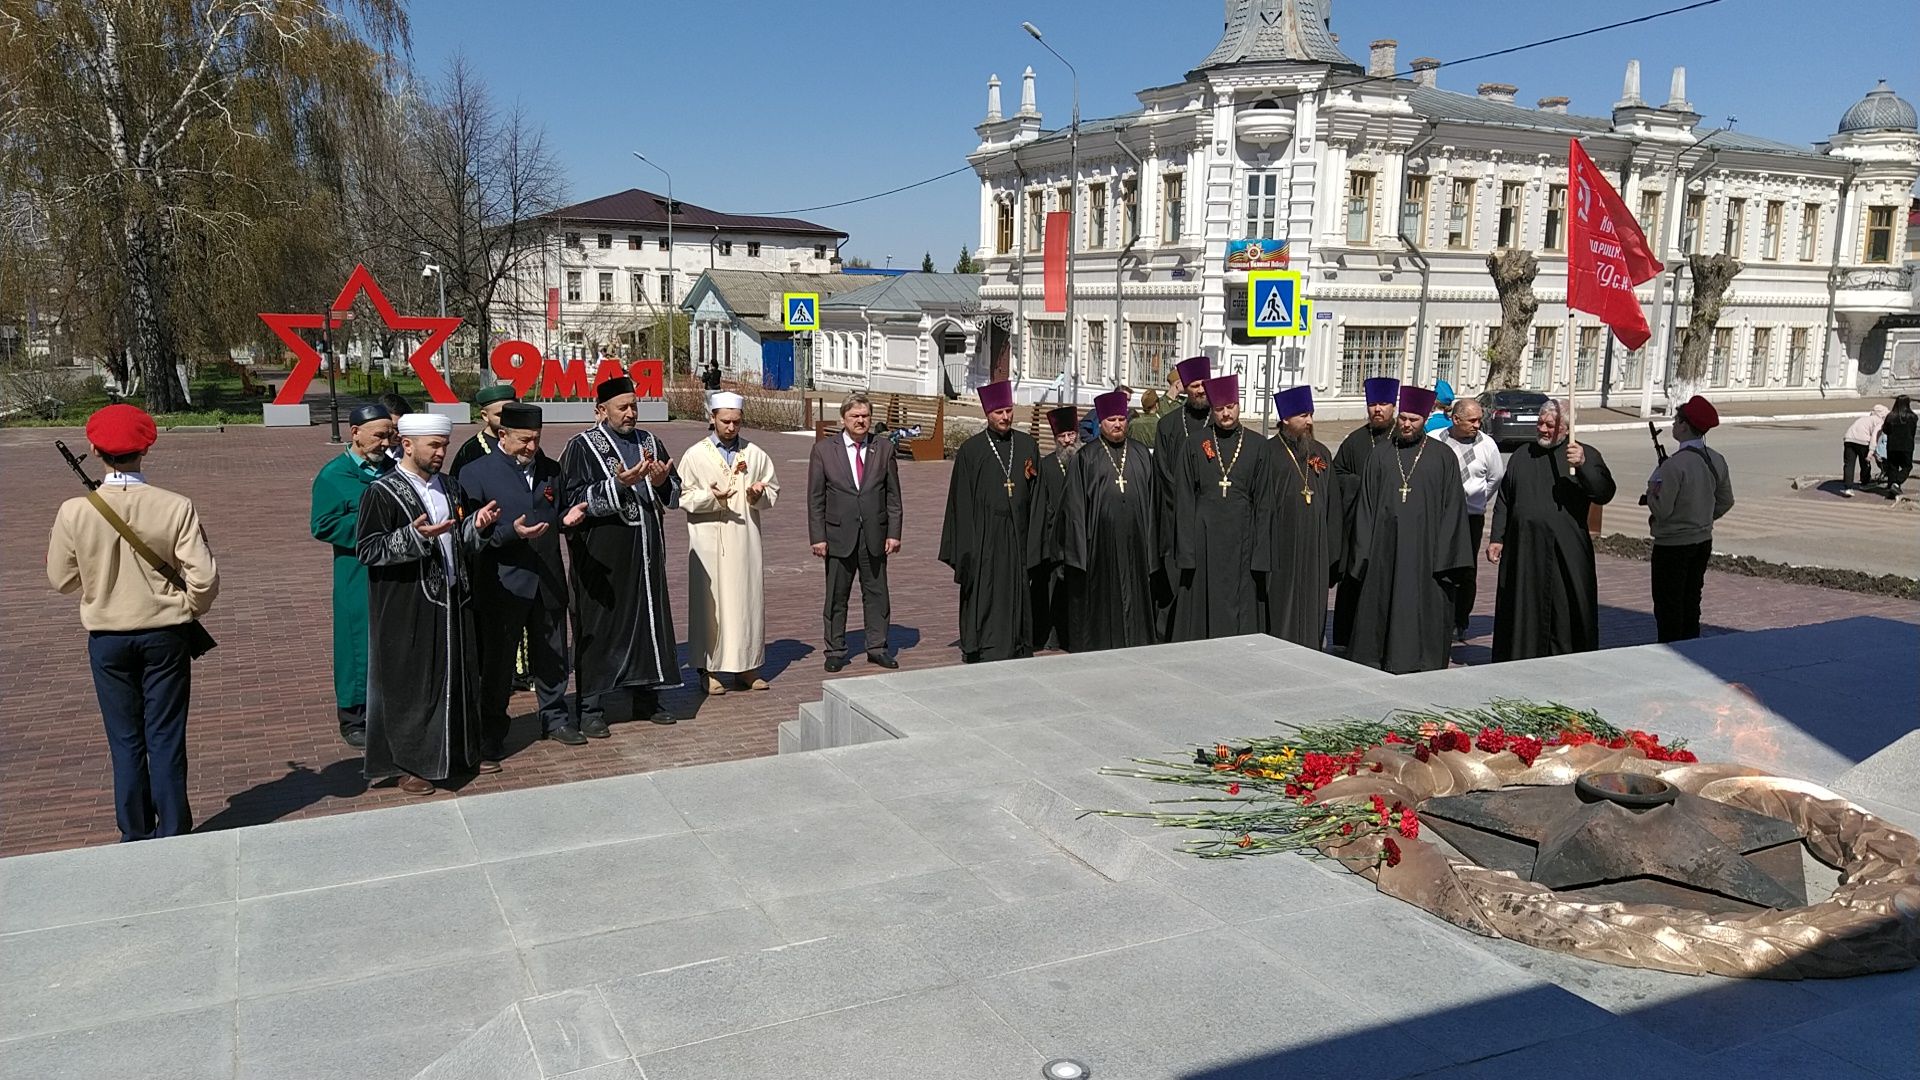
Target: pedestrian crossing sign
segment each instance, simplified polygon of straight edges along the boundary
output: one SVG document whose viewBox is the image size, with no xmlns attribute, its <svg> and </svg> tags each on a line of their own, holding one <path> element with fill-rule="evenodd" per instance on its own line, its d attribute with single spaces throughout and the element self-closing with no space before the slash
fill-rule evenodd
<svg viewBox="0 0 1920 1080">
<path fill-rule="evenodd" d="M 819 293 L 785 293 L 783 305 L 784 312 L 783 327 L 789 331 L 815 331 L 819 329 L 818 318 Z"/>
<path fill-rule="evenodd" d="M 1307 314 L 1307 303 L 1302 294 L 1302 277 L 1299 271 L 1258 270 L 1247 273 L 1247 319 L 1246 334 L 1252 337 L 1304 336 L 1309 332 L 1310 320 Z"/>
</svg>

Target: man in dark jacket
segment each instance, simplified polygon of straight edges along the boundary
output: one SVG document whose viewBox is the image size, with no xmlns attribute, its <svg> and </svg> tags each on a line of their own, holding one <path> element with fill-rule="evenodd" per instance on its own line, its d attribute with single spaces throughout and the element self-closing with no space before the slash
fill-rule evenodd
<svg viewBox="0 0 1920 1080">
<path fill-rule="evenodd" d="M 569 709 L 566 689 L 571 666 L 567 637 L 568 587 L 560 551 L 560 472 L 558 464 L 539 450 L 543 416 L 539 406 L 510 402 L 503 408 L 496 450 L 475 459 L 462 470 L 461 486 L 470 505 L 498 504 L 500 515 L 475 566 L 473 587 L 481 658 L 482 759 L 497 762 L 504 748 L 515 656 L 524 631 L 542 722 L 542 737 L 577 746 L 586 741 Z"/>
<path fill-rule="evenodd" d="M 887 557 L 899 551 L 902 532 L 902 506 L 894 445 L 887 438 L 871 438 L 872 408 L 865 395 L 856 393 L 841 403 L 842 433 L 814 442 L 808 472 L 808 522 L 812 554 L 826 561 L 827 584 L 824 611 L 826 671 L 837 672 L 846 665 L 845 627 L 851 588 L 856 576 L 860 582 L 865 623 L 865 648 L 869 662 L 885 668 L 898 668 L 898 662 L 888 652 L 890 601 L 886 575 Z"/>
</svg>

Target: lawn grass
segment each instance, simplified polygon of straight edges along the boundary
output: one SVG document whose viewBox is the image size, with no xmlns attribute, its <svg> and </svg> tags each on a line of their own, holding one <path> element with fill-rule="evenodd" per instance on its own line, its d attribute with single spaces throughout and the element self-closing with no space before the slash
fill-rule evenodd
<svg viewBox="0 0 1920 1080">
<path fill-rule="evenodd" d="M 156 425 L 161 428 L 200 426 L 257 425 L 262 423 L 262 405 L 272 401 L 265 384 L 255 384 L 251 393 L 241 369 L 235 365 L 220 365 L 207 367 L 189 383 L 190 410 L 155 414 Z M 124 398 L 102 393 L 66 403 L 55 416 L 20 414 L 0 421 L 0 427 L 80 427 L 95 410 L 119 400 L 145 407 L 144 397 L 137 393 Z M 337 389 L 340 395 L 367 398 L 394 392 L 412 402 L 424 401 L 426 392 L 418 377 L 409 372 L 388 378 L 375 373 L 370 380 L 363 373 L 355 372 L 338 378 Z M 311 385 L 309 390 L 324 390 L 325 382 L 322 376 Z"/>
</svg>

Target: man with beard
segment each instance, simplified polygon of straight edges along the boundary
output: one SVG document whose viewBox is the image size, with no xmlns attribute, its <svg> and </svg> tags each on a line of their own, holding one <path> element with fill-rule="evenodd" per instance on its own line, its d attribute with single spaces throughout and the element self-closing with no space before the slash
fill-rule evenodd
<svg viewBox="0 0 1920 1080">
<path fill-rule="evenodd" d="M 452 772 L 476 765 L 481 772 L 499 772 L 499 761 L 482 753 L 477 696 L 469 560 L 481 549 L 499 511 L 491 502 L 466 514 L 459 483 L 440 473 L 453 427 L 447 416 L 413 413 L 397 424 L 403 448 L 400 463 L 366 488 L 358 516 L 358 558 L 369 567 L 370 642 L 365 773 L 370 780 L 398 777 L 401 791 L 418 796 L 431 794 Z"/>
<path fill-rule="evenodd" d="M 1128 393 L 1115 391 L 1094 398 L 1094 412 L 1099 424 L 1099 438 L 1077 451 L 1068 470 L 1059 525 L 1059 559 L 1065 571 L 1066 607 L 1073 624 L 1068 639 L 1071 651 L 1082 652 L 1155 644 L 1152 578 L 1156 558 L 1154 469 L 1148 446 L 1128 436 Z"/>
<path fill-rule="evenodd" d="M 1211 411 L 1210 424 L 1184 445 L 1175 463 L 1176 503 L 1174 641 L 1192 641 L 1261 632 L 1262 620 L 1259 605 L 1272 566 L 1274 474 L 1271 445 L 1240 425 L 1238 375 L 1209 378 L 1202 389 Z"/>
<path fill-rule="evenodd" d="M 509 401 L 500 412 L 498 437 L 491 452 L 471 462 L 459 479 L 470 508 L 489 501 L 498 506 L 503 524 L 497 524 L 479 557 L 475 582 L 476 614 L 481 660 L 482 757 L 498 761 L 504 750 L 516 657 L 525 641 L 541 721 L 540 736 L 573 746 L 585 743 L 567 701 L 567 684 L 571 666 L 567 634 L 568 588 L 560 550 L 561 480 L 559 465 L 540 450 L 544 416 L 539 406 Z"/>
<path fill-rule="evenodd" d="M 365 490 L 394 466 L 391 448 L 399 443 L 393 419 L 384 405 L 364 404 L 349 413 L 348 450 L 323 466 L 312 483 L 310 531 L 314 538 L 332 547 L 332 671 L 340 736 L 349 746 L 362 750 L 366 744 L 366 709 L 368 622 L 367 568 L 358 557 L 358 513 Z"/>
<path fill-rule="evenodd" d="M 1492 657 L 1495 662 L 1598 649 L 1597 582 L 1588 518 L 1590 505 L 1609 503 L 1617 487 L 1598 449 L 1572 442 L 1561 403 L 1550 400 L 1540 408 L 1536 440 L 1512 453 L 1495 502 L 1487 559 L 1499 566 Z"/>
<path fill-rule="evenodd" d="M 1346 565 L 1349 578 L 1359 582 L 1348 659 L 1395 674 L 1442 669 L 1447 666 L 1452 622 L 1452 585 L 1459 575 L 1474 572 L 1458 464 L 1452 453 L 1424 434 L 1424 422 L 1432 404 L 1433 392 L 1415 386 L 1400 389 L 1394 437 L 1373 452 L 1362 475 Z"/>
<path fill-rule="evenodd" d="M 1185 446 L 1207 428 L 1210 419 L 1205 387 L 1210 374 L 1210 358 L 1199 354 L 1177 364 L 1169 380 L 1186 391 L 1180 403 L 1161 417 L 1156 428 L 1153 452 L 1158 507 L 1156 511 L 1155 536 L 1159 549 L 1156 628 L 1161 642 L 1173 640 L 1173 606 L 1177 601 L 1176 537 L 1181 524 L 1177 519 L 1178 494 L 1182 483 L 1176 475 Z"/>
<path fill-rule="evenodd" d="M 1357 509 L 1362 476 L 1375 449 L 1388 441 L 1394 427 L 1396 398 L 1400 388 L 1398 379 L 1378 377 L 1364 380 L 1367 424 L 1348 434 L 1333 458 L 1333 480 L 1343 538 L 1351 538 L 1355 533 Z M 1360 589 L 1359 577 L 1343 559 L 1342 573 L 1337 582 L 1331 644 L 1337 650 L 1348 648 Z M 1419 418 L 1424 425 L 1424 414 Z"/>
<path fill-rule="evenodd" d="M 598 384 L 595 426 L 571 437 L 561 458 L 567 541 L 574 626 L 576 695 L 582 734 L 594 739 L 610 735 L 605 720 L 606 697 L 623 690 L 632 694 L 632 715 L 671 725 L 676 718 L 659 705 L 658 690 L 681 685 L 666 576 L 664 511 L 679 504 L 681 482 L 667 448 L 651 433 L 638 427 L 633 379 L 619 375 Z"/>
<path fill-rule="evenodd" d="M 1465 507 L 1467 511 L 1471 544 L 1470 555 L 1476 558 L 1483 533 L 1488 504 L 1498 492 L 1505 470 L 1505 464 L 1496 441 L 1481 430 L 1484 406 L 1475 398 L 1463 398 L 1456 401 L 1450 412 L 1451 426 L 1438 430 L 1430 430 L 1430 437 L 1439 440 L 1451 450 L 1459 462 Z M 1462 575 L 1455 590 L 1453 624 L 1455 640 L 1465 642 L 1470 616 L 1477 596 L 1477 574 Z"/>
<path fill-rule="evenodd" d="M 1274 572 L 1268 577 L 1263 626 L 1267 634 L 1317 650 L 1324 646 L 1328 593 L 1339 568 L 1342 524 L 1336 503 L 1330 451 L 1314 437 L 1312 392 L 1310 386 L 1297 386 L 1275 393 L 1276 414 L 1281 426 L 1270 442 L 1274 452 Z"/>
<path fill-rule="evenodd" d="M 517 399 L 512 385 L 503 383 L 483 388 L 475 394 L 471 405 L 479 411 L 481 429 L 462 444 L 447 471 L 457 479 L 467 465 L 491 452 L 497 445 L 502 432 L 501 414 L 505 406 Z"/>
<path fill-rule="evenodd" d="M 1078 409 L 1068 404 L 1048 411 L 1047 420 L 1056 442 L 1056 450 L 1044 457 L 1040 465 L 1032 525 L 1028 532 L 1029 563 L 1033 568 L 1033 647 L 1070 650 L 1067 599 L 1059 564 L 1056 558 L 1058 518 L 1066 487 L 1068 468 L 1077 451 L 1080 438 Z"/>
<path fill-rule="evenodd" d="M 954 457 L 938 558 L 951 569 L 960 588 L 959 633 L 964 662 L 971 663 L 1026 657 L 1032 655 L 1031 570 L 1029 536 L 1038 490 L 1038 443 L 1028 434 L 1013 430 L 1013 383 L 1002 381 L 980 387 L 979 396 L 987 427 L 964 443 Z"/>
<path fill-rule="evenodd" d="M 732 673 L 742 690 L 767 690 L 769 685 L 759 672 L 765 658 L 765 584 L 761 514 L 774 506 L 780 490 L 771 456 L 741 435 L 744 400 L 737 392 L 718 392 L 709 396 L 710 423 L 714 433 L 688 450 L 680 465 L 682 488 L 680 507 L 687 513 L 689 541 L 689 655 L 708 695 L 725 694 L 729 689 L 719 676 Z"/>
</svg>

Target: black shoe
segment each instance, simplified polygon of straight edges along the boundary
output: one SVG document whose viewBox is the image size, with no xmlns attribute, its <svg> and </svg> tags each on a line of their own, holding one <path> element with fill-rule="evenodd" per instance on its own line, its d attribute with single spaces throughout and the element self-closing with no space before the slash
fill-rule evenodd
<svg viewBox="0 0 1920 1080">
<path fill-rule="evenodd" d="M 829 657 L 825 659 L 825 670 L 829 673 L 839 672 L 847 666 L 847 661 L 842 657 Z"/>
<path fill-rule="evenodd" d="M 888 669 L 896 669 L 900 666 L 898 660 L 886 654 L 868 654 L 867 659 L 869 663 Z"/>
<path fill-rule="evenodd" d="M 610 731 L 604 719 L 583 719 L 579 726 L 580 733 L 587 738 L 593 738 L 597 739 L 610 737 Z"/>
<path fill-rule="evenodd" d="M 677 717 L 662 707 L 656 705 L 648 714 L 646 718 L 652 723 L 658 725 L 672 725 L 677 723 Z"/>
<path fill-rule="evenodd" d="M 586 744 L 587 739 L 581 728 L 571 725 L 567 725 L 548 731 L 543 731 L 541 738 L 546 739 L 551 739 L 566 745 L 575 746 Z M 605 727 L 601 724 L 601 730 L 605 732 Z"/>
<path fill-rule="evenodd" d="M 346 744 L 355 749 L 364 749 L 366 745 L 366 733 L 364 727 L 353 727 L 341 726 L 340 731 L 340 736 Z"/>
</svg>

